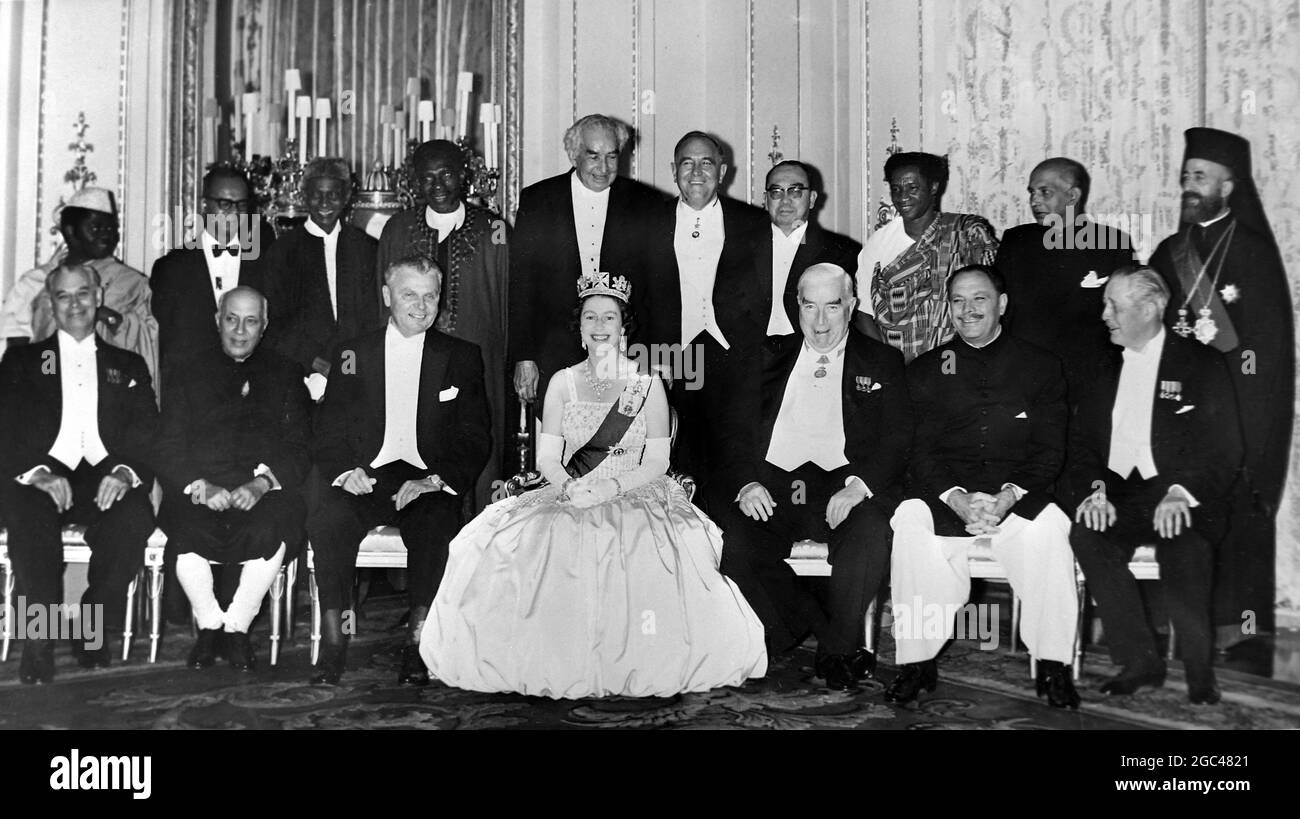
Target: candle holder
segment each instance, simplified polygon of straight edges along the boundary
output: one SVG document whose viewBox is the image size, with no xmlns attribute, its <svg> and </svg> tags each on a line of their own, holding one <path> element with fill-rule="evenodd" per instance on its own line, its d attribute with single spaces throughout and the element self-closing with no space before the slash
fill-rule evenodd
<svg viewBox="0 0 1300 819">
<path fill-rule="evenodd" d="M 544 479 L 536 469 L 535 456 L 535 447 L 533 441 L 533 431 L 536 426 L 534 411 L 536 405 L 520 399 L 521 421 L 520 428 L 514 433 L 519 459 L 519 471 L 506 482 L 506 495 L 516 495 L 540 485 Z"/>
</svg>

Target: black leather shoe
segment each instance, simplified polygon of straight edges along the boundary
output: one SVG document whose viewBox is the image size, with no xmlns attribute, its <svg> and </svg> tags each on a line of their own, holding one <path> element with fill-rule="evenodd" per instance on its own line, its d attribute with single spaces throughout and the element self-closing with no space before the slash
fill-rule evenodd
<svg viewBox="0 0 1300 819">
<path fill-rule="evenodd" d="M 402 648 L 401 659 L 401 665 L 398 678 L 399 685 L 408 685 L 423 686 L 429 684 L 429 677 L 427 668 L 420 655 L 418 645 L 407 645 Z"/>
<path fill-rule="evenodd" d="M 932 693 L 937 688 L 937 665 L 933 659 L 921 662 L 902 665 L 898 674 L 885 691 L 884 696 L 887 701 L 902 704 L 915 700 L 922 690 Z"/>
<path fill-rule="evenodd" d="M 231 666 L 239 671 L 253 671 L 256 665 L 254 652 L 247 632 L 223 632 L 226 656 Z"/>
<path fill-rule="evenodd" d="M 40 683 L 45 684 L 52 683 L 54 676 L 54 646 L 52 642 L 47 640 L 29 640 L 25 643 L 20 665 L 20 679 L 22 683 L 28 685 Z"/>
<path fill-rule="evenodd" d="M 1185 666 L 1186 677 L 1189 703 L 1196 704 L 1215 705 L 1223 698 L 1217 686 L 1212 668 L 1201 669 L 1189 668 Z"/>
<path fill-rule="evenodd" d="M 84 669 L 107 668 L 111 666 L 111 654 L 107 647 L 103 646 L 97 649 L 88 649 L 82 642 L 74 642 L 74 649 L 79 667 Z"/>
<path fill-rule="evenodd" d="M 1071 667 L 1058 661 L 1039 661 L 1037 668 L 1036 693 L 1040 698 L 1046 693 L 1050 707 L 1067 708 L 1077 710 L 1081 700 L 1073 683 Z"/>
<path fill-rule="evenodd" d="M 855 680 L 860 682 L 866 679 L 874 679 L 876 667 L 876 657 L 874 653 L 864 648 L 859 648 L 854 654 L 849 657 L 849 665 Z"/>
<path fill-rule="evenodd" d="M 1162 663 L 1158 666 L 1147 669 L 1125 670 L 1102 685 L 1100 689 L 1101 693 L 1109 695 L 1130 695 L 1143 686 L 1149 686 L 1157 688 L 1163 686 L 1166 675 L 1166 666 Z"/>
<path fill-rule="evenodd" d="M 323 646 L 316 672 L 309 682 L 314 685 L 338 685 L 345 669 L 346 659 L 346 644 L 337 646 Z"/>
<path fill-rule="evenodd" d="M 828 688 L 837 691 L 847 691 L 856 690 L 858 681 L 853 672 L 850 655 L 834 654 L 817 654 L 814 663 L 814 670 L 815 676 L 824 680 Z"/>
<path fill-rule="evenodd" d="M 220 629 L 200 629 L 195 643 L 187 658 L 187 665 L 194 669 L 202 669 L 210 667 L 215 663 L 217 643 L 222 633 Z"/>
</svg>

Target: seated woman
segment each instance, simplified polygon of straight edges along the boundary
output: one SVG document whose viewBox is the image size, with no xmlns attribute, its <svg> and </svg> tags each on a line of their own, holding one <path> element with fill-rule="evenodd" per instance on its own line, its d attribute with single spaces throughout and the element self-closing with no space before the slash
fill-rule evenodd
<svg viewBox="0 0 1300 819">
<path fill-rule="evenodd" d="M 738 684 L 767 672 L 763 625 L 734 584 L 718 572 L 722 541 L 719 529 L 691 503 L 684 490 L 665 474 L 669 456 L 669 412 L 664 389 L 657 377 L 641 375 L 625 354 L 630 286 L 623 277 L 579 280 L 579 329 L 588 358 L 554 375 L 546 392 L 537 464 L 549 486 L 490 505 L 451 542 L 446 572 L 422 632 L 420 651 L 433 676 L 452 686 L 479 691 L 510 691 L 559 699 L 613 695 L 665 696 Z"/>
<path fill-rule="evenodd" d="M 859 311 L 856 318 L 857 329 L 902 351 L 906 362 L 952 339 L 954 332 L 946 296 L 946 280 L 953 271 L 970 264 L 992 265 L 999 245 L 990 222 L 977 215 L 940 212 L 939 203 L 948 179 L 947 160 L 931 153 L 894 153 L 885 163 L 885 176 L 897 216 L 872 234 L 858 257 L 857 288 Z"/>
</svg>

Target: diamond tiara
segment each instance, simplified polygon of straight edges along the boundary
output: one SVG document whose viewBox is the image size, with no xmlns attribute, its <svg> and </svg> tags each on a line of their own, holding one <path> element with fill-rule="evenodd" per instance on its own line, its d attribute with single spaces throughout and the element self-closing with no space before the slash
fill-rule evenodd
<svg viewBox="0 0 1300 819">
<path fill-rule="evenodd" d="M 631 284 L 625 276 L 612 276 L 607 272 L 599 272 L 590 275 L 584 273 L 579 279 L 577 285 L 578 295 L 581 300 L 594 295 L 602 295 L 615 298 L 625 303 L 629 303 Z"/>
</svg>

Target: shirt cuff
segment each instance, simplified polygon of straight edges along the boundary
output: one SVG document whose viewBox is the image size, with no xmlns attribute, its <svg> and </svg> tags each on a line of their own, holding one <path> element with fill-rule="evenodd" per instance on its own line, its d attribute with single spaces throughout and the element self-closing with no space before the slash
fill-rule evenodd
<svg viewBox="0 0 1300 819">
<path fill-rule="evenodd" d="M 1188 500 L 1190 508 L 1194 508 L 1200 505 L 1193 495 L 1185 487 L 1180 484 L 1173 484 L 1169 491 L 1176 489 L 1180 490 Z"/>
<path fill-rule="evenodd" d="M 49 468 L 44 465 L 39 465 L 17 476 L 15 479 L 18 483 L 30 486 L 33 482 L 35 477 L 41 472 L 50 472 Z"/>
<path fill-rule="evenodd" d="M 947 504 L 949 496 L 955 491 L 967 492 L 967 491 L 964 487 L 958 486 L 954 486 L 942 493 L 939 497 L 940 501 Z"/>
<path fill-rule="evenodd" d="M 1016 501 L 1019 502 L 1027 494 L 1026 490 L 1011 482 L 1006 482 L 1001 487 L 1001 489 L 1011 489 Z"/>
<path fill-rule="evenodd" d="M 282 488 L 280 484 L 269 467 L 264 464 L 259 464 L 253 473 L 254 478 L 261 477 L 267 478 L 269 485 L 268 491 L 278 490 Z"/>
<path fill-rule="evenodd" d="M 458 496 L 458 493 L 447 484 L 436 474 L 427 475 L 427 479 L 431 479 L 441 484 L 438 490 L 439 491 L 445 492 L 453 496 Z"/>
<path fill-rule="evenodd" d="M 330 486 L 338 487 L 343 485 L 348 475 L 350 475 L 353 470 L 347 470 L 334 479 Z"/>
<path fill-rule="evenodd" d="M 130 467 L 125 464 L 117 464 L 112 471 L 116 471 L 117 468 L 125 469 L 128 473 L 130 475 L 132 488 L 137 488 L 141 486 L 142 482 L 136 472 Z"/>
<path fill-rule="evenodd" d="M 846 488 L 852 485 L 856 484 L 862 487 L 869 499 L 873 497 L 873 493 L 863 480 L 859 476 L 853 475 L 847 478 L 844 484 Z"/>
<path fill-rule="evenodd" d="M 190 495 L 196 490 L 203 479 L 196 479 L 183 487 L 183 494 Z"/>
</svg>

